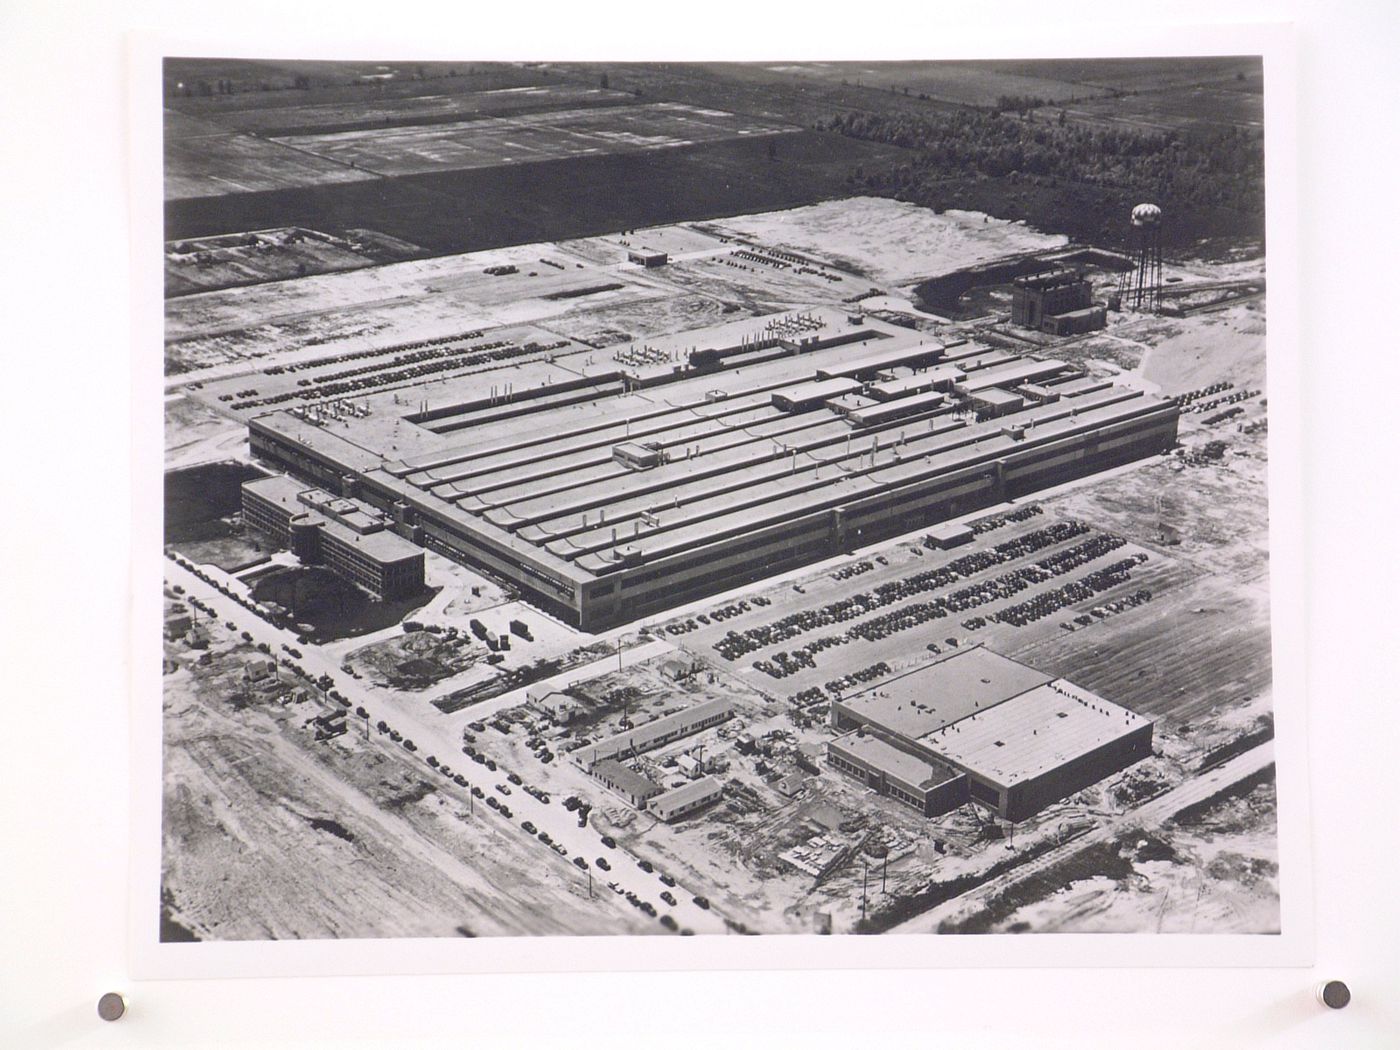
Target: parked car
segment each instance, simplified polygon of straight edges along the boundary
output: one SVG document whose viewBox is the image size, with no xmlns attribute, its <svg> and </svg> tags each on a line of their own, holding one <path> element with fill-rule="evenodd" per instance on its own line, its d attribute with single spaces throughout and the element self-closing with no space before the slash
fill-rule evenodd
<svg viewBox="0 0 1400 1050">
<path fill-rule="evenodd" d="M 600 857 L 595 860 L 596 865 L 600 870 L 607 871 L 611 870 L 611 866 L 604 857 Z"/>
</svg>

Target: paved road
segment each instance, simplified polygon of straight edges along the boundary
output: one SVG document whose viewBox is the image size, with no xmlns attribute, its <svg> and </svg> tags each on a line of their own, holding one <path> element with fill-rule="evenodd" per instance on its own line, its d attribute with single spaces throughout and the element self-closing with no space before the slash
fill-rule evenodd
<svg viewBox="0 0 1400 1050">
<path fill-rule="evenodd" d="M 1171 790 L 973 889 L 893 928 L 892 933 L 933 933 L 942 921 L 976 910 L 991 898 L 1093 844 L 1111 839 L 1130 828 L 1156 829 L 1180 811 L 1207 798 L 1270 765 L 1274 760 L 1273 740 L 1269 740 L 1205 773 L 1190 777 Z"/>
<path fill-rule="evenodd" d="M 417 745 L 416 758 L 434 755 L 482 790 L 506 802 L 513 815 L 508 820 L 484 804 L 484 798 L 472 802 L 475 814 L 491 814 L 523 836 L 522 821 L 529 820 L 566 848 L 570 859 L 581 855 L 588 863 L 596 893 L 611 894 L 606 884 L 611 881 L 657 907 L 658 915 L 670 913 L 680 925 L 701 933 L 727 933 L 722 916 L 694 904 L 693 898 L 703 891 L 679 885 L 670 890 L 678 903 L 673 907 L 658 898 L 667 888 L 656 875 L 637 868 L 637 858 L 620 848 L 608 850 L 593 827 L 578 828 L 576 815 L 563 808 L 560 785 L 595 798 L 599 786 L 561 758 L 549 766 L 536 763 L 537 769 L 515 769 L 527 784 L 534 783 L 552 794 L 547 805 L 507 782 L 509 767 L 501 766 L 493 774 L 460 752 L 462 725 L 523 701 L 523 689 L 447 717 L 415 695 L 373 689 L 343 674 L 336 659 L 312 645 L 299 647 L 303 654 L 297 662 L 316 679 L 324 674 L 334 679 L 336 689 L 350 701 L 351 731 L 364 732 L 364 722 L 352 713 L 357 706 L 368 710 L 370 726 L 383 720 Z M 258 642 L 266 642 L 280 660 L 284 643 L 297 648 L 296 632 L 274 627 L 169 559 L 165 565 L 166 578 L 213 607 L 220 622 L 233 622 L 237 631 L 247 631 Z M 565 684 L 618 666 L 616 655 L 560 674 L 549 681 Z M 653 642 L 623 654 L 624 666 L 672 649 L 667 642 Z M 604 873 L 594 866 L 599 855 L 607 859 L 613 870 Z M 466 792 L 444 779 L 438 783 L 442 790 Z M 508 798 L 494 787 L 504 784 L 511 790 Z M 553 851 L 539 842 L 541 854 Z M 212 577 L 217 570 L 204 566 Z M 619 907 L 630 906 L 619 897 Z"/>
</svg>

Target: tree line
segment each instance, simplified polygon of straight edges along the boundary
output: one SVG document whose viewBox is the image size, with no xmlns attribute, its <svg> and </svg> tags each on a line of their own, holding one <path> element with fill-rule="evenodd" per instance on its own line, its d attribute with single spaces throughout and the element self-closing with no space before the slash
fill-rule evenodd
<svg viewBox="0 0 1400 1050">
<path fill-rule="evenodd" d="M 937 180 L 971 176 L 999 178 L 1016 174 L 1131 190 L 1164 206 L 1206 205 L 1262 216 L 1264 207 L 1264 159 L 1262 134 L 1239 128 L 1193 129 L 1185 132 L 1095 128 L 1068 122 L 1035 121 L 992 111 L 966 109 L 931 117 L 857 112 L 841 113 L 817 127 L 852 137 L 910 149 L 910 160 L 892 170 L 869 172 L 857 169 L 849 181 L 861 188 L 919 202 Z"/>
</svg>

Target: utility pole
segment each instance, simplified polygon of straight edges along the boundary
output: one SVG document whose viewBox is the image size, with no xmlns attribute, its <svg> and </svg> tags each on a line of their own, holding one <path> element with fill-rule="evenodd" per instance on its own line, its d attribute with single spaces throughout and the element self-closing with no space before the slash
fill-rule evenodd
<svg viewBox="0 0 1400 1050">
<path fill-rule="evenodd" d="M 863 856 L 863 866 L 864 870 L 862 888 L 861 917 L 862 922 L 866 920 L 867 908 L 868 866 L 868 860 Z"/>
<path fill-rule="evenodd" d="M 881 876 L 881 890 L 882 894 L 886 893 L 886 883 L 888 863 L 888 853 L 886 853 L 883 862 Z"/>
</svg>

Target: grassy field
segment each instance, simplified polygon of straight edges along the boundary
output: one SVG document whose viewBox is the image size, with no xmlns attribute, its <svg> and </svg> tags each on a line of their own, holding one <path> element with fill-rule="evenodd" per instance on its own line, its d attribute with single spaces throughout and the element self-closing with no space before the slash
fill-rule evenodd
<svg viewBox="0 0 1400 1050">
<path fill-rule="evenodd" d="M 494 88 L 481 91 L 448 92 L 402 97 L 385 96 L 277 107 L 266 106 L 240 110 L 224 109 L 208 115 L 210 121 L 229 129 L 270 137 L 428 124 L 597 106 L 607 106 L 633 103 L 633 96 L 620 92 L 574 84 L 557 83 Z"/>
<path fill-rule="evenodd" d="M 741 136 L 767 134 L 791 129 L 718 110 L 703 110 L 673 102 L 619 107 L 575 109 L 451 123 L 295 136 L 277 140 L 284 145 L 352 167 L 390 176 L 534 163 L 578 156 L 671 148 Z"/>
<path fill-rule="evenodd" d="M 362 182 L 375 178 L 371 173 L 354 169 L 340 162 L 309 154 L 284 145 L 244 135 L 227 134 L 165 139 L 165 196 L 167 201 L 233 194 L 243 194 L 325 184 Z"/>
<path fill-rule="evenodd" d="M 1257 91 L 1242 90 L 1233 80 L 1220 84 L 1194 85 L 1137 93 L 1129 97 L 1099 98 L 1042 109 L 1036 115 L 1048 119 L 1056 118 L 1062 109 L 1069 120 L 1104 127 L 1148 131 L 1187 131 L 1191 129 L 1237 127 L 1263 130 L 1263 95 Z"/>
</svg>

